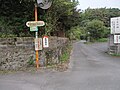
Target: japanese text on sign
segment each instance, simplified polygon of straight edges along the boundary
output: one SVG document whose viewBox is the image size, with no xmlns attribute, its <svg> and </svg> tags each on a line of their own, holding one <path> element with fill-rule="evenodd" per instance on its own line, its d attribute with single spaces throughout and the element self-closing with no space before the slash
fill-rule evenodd
<svg viewBox="0 0 120 90">
<path fill-rule="evenodd" d="M 120 33 L 120 17 L 113 17 L 115 18 L 111 18 L 111 34 L 116 34 Z"/>
<path fill-rule="evenodd" d="M 43 38 L 43 47 L 45 48 L 49 47 L 49 43 L 48 38 L 49 37 L 45 36 Z"/>
<path fill-rule="evenodd" d="M 42 38 L 36 38 L 35 41 L 35 50 L 42 50 Z"/>
</svg>

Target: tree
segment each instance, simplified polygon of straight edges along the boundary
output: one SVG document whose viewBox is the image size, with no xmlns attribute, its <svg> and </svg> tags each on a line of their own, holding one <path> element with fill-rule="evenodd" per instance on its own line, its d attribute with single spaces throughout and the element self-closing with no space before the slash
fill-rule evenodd
<svg viewBox="0 0 120 90">
<path fill-rule="evenodd" d="M 114 17 L 118 17 L 120 14 L 120 9 L 116 8 L 103 8 L 91 9 L 90 8 L 86 9 L 83 13 L 82 11 L 80 14 L 81 19 L 80 17 L 81 21 L 85 20 L 84 21 L 90 20 L 90 21 L 94 19 L 99 20 L 103 22 L 104 22 L 105 26 L 110 27 L 110 18 Z"/>
<path fill-rule="evenodd" d="M 107 29 L 104 25 L 104 23 L 102 21 L 98 20 L 93 20 L 90 22 L 88 22 L 86 29 L 88 33 L 89 31 L 90 35 L 90 36 L 92 40 L 96 40 L 104 37 L 106 33 L 105 33 Z"/>
<path fill-rule="evenodd" d="M 27 21 L 27 20 L 34 19 L 30 17 L 33 17 L 34 13 L 33 15 L 34 7 L 34 3 L 31 1 L 26 1 L 22 0 L 23 1 L 21 2 L 20 2 L 21 0 L 2 0 L 0 2 L 1 6 L 0 4 L 0 15 L 1 15 L 0 17 L 4 22 L 7 26 L 3 26 L 2 24 L 2 27 L 6 28 L 10 31 L 7 32 L 8 35 L 8 33 L 10 34 L 14 34 L 18 36 L 22 36 L 20 35 L 21 33 L 27 36 L 29 32 L 25 24 Z M 4 32 L 6 31 L 5 29 Z M 12 33 L 9 33 L 10 32 Z"/>
<path fill-rule="evenodd" d="M 72 27 L 68 32 L 67 30 L 67 37 L 71 40 L 81 39 L 80 38 L 81 33 L 82 35 L 82 28 L 78 27 L 80 26 L 74 26 L 76 27 Z"/>
<path fill-rule="evenodd" d="M 75 8 L 77 6 L 77 2 L 76 0 L 70 1 L 72 0 L 51 0 L 53 1 L 52 5 L 49 9 L 45 10 L 42 10 L 42 9 L 38 7 L 38 20 L 42 20 L 45 21 L 46 25 L 45 28 L 45 32 L 43 33 L 50 35 L 51 32 L 60 31 L 64 31 L 64 32 L 68 30 L 73 26 L 76 26 L 77 24 L 77 20 L 76 15 L 80 16 L 79 15 L 79 14 Z M 11 33 L 16 35 L 19 36 L 30 36 L 29 28 L 27 28 L 25 24 L 27 21 L 31 21 L 34 20 L 34 6 L 35 0 L 0 0 L 0 17 L 11 31 Z M 1 27 L 6 27 L 5 25 Z M 41 28 L 44 29 L 44 27 Z M 42 32 L 44 31 L 43 29 Z"/>
<path fill-rule="evenodd" d="M 53 3 L 50 9 L 46 11 L 45 16 L 45 20 L 47 23 L 47 28 L 46 33 L 49 34 L 50 34 L 50 32 L 62 31 L 67 32 L 65 31 L 70 30 L 71 27 L 76 26 L 79 24 L 77 23 L 79 19 L 80 18 L 76 16 L 79 16 L 79 12 L 74 8 L 77 6 L 77 2 L 76 1 L 72 2 L 70 1 L 72 0 L 53 0 Z"/>
<path fill-rule="evenodd" d="M 89 9 L 84 10 L 86 11 L 80 12 L 80 26 L 84 28 L 86 32 L 86 36 L 87 36 L 87 32 L 90 31 L 91 33 L 91 38 L 94 39 L 98 39 L 104 37 L 106 38 L 110 32 L 110 18 L 115 17 L 119 17 L 120 13 L 120 9 L 116 8 L 99 8 L 95 9 L 87 8 Z M 100 26 L 99 24 L 100 22 Z"/>
</svg>

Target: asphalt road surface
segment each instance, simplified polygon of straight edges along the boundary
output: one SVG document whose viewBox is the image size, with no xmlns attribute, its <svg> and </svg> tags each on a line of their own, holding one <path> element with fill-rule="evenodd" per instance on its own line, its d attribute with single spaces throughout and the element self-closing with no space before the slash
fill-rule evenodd
<svg viewBox="0 0 120 90">
<path fill-rule="evenodd" d="M 3 75 L 1 73 L 0 78 L 0 90 L 120 90 L 120 57 L 115 57 L 111 56 L 106 53 L 107 47 L 107 43 L 98 43 L 86 45 L 81 42 L 74 43 L 74 47 L 72 52 L 70 62 L 70 66 L 68 70 L 64 72 L 52 71 L 47 70 L 43 71 L 33 72 L 22 72 L 14 73 Z"/>
</svg>

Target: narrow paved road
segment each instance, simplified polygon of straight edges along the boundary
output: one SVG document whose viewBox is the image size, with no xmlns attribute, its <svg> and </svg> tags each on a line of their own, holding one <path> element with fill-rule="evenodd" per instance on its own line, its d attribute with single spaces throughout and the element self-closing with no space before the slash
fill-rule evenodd
<svg viewBox="0 0 120 90">
<path fill-rule="evenodd" d="M 34 73 L 25 73 L 21 72 L 13 74 L 5 75 L 0 75 L 0 90 L 120 90 L 120 57 L 113 57 L 108 55 L 104 52 L 107 50 L 107 44 L 105 43 L 98 43 L 87 45 L 82 43 L 82 42 L 78 42 L 74 44 L 74 46 L 70 61 L 71 61 L 70 66 L 70 67 L 67 71 L 63 72 L 49 71 L 42 71 Z"/>
</svg>

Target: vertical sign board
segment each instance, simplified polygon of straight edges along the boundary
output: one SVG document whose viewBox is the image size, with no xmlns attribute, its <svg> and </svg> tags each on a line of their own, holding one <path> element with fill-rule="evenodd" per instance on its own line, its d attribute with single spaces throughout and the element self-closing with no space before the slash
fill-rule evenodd
<svg viewBox="0 0 120 90">
<path fill-rule="evenodd" d="M 120 43 L 120 35 L 114 35 L 114 43 L 116 44 Z"/>
<path fill-rule="evenodd" d="M 42 38 L 35 38 L 35 50 L 42 50 Z"/>
<path fill-rule="evenodd" d="M 49 46 L 48 36 L 44 36 L 43 39 L 43 48 L 48 48 Z"/>
<path fill-rule="evenodd" d="M 111 34 L 120 34 L 120 17 L 113 17 L 115 18 L 111 18 Z"/>
</svg>

